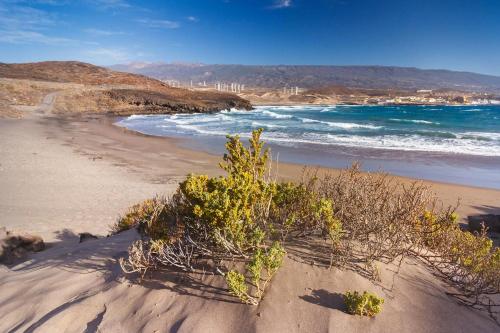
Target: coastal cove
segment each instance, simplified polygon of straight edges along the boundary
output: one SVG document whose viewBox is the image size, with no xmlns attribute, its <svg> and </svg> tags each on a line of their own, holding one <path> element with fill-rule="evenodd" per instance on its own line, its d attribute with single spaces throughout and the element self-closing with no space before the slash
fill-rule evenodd
<svg viewBox="0 0 500 333">
<path fill-rule="evenodd" d="M 252 129 L 264 128 L 263 138 L 271 148 L 273 157 L 281 162 L 332 168 L 347 168 L 354 162 L 360 162 L 365 171 L 381 171 L 401 176 L 453 184 L 500 189 L 500 106 L 364 106 L 322 105 L 295 105 L 291 106 L 258 106 L 252 111 L 231 110 L 211 114 L 135 115 L 117 120 L 115 124 L 147 135 L 178 138 L 180 147 L 220 155 L 224 150 L 225 134 L 248 137 Z"/>
</svg>

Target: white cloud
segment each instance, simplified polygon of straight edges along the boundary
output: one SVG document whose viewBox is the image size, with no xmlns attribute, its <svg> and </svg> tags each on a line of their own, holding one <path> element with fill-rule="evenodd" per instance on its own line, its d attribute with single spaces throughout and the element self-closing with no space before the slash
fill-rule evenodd
<svg viewBox="0 0 500 333">
<path fill-rule="evenodd" d="M 82 30 L 86 33 L 99 36 L 106 36 L 121 35 L 125 34 L 124 32 L 120 31 L 114 31 L 91 28 L 90 28 Z"/>
<path fill-rule="evenodd" d="M 137 22 L 140 23 L 145 26 L 150 28 L 167 29 L 175 29 L 180 27 L 180 25 L 178 22 L 167 20 L 162 20 L 142 19 L 138 19 Z"/>
<path fill-rule="evenodd" d="M 193 22 L 198 22 L 199 20 L 197 17 L 193 16 L 189 16 L 188 15 L 187 20 Z"/>
<path fill-rule="evenodd" d="M 28 44 L 33 43 L 49 45 L 57 45 L 78 44 L 80 41 L 68 38 L 47 35 L 47 31 L 61 24 L 56 15 L 42 10 L 30 7 L 14 5 L 4 6 L 0 3 L 0 43 L 23 44 Z"/>
<path fill-rule="evenodd" d="M 49 36 L 42 33 L 33 31 L 15 30 L 10 31 L 8 30 L 0 30 L 0 42 L 6 43 L 17 44 L 25 44 L 36 43 L 48 45 L 74 44 L 80 43 L 79 41 L 71 39 L 66 38 Z"/>
<path fill-rule="evenodd" d="M 54 15 L 38 9 L 22 6 L 11 6 L 7 7 L 0 7 L 1 14 L 0 17 L 0 28 L 11 30 L 23 29 L 38 30 L 53 26 L 57 23 Z"/>
<path fill-rule="evenodd" d="M 86 0 L 91 4 L 92 4 L 98 9 L 111 9 L 128 8 L 132 7 L 128 2 L 121 0 Z"/>
<path fill-rule="evenodd" d="M 292 0 L 276 0 L 274 4 L 274 5 L 271 6 L 272 9 L 276 9 L 287 8 L 292 6 Z"/>
</svg>

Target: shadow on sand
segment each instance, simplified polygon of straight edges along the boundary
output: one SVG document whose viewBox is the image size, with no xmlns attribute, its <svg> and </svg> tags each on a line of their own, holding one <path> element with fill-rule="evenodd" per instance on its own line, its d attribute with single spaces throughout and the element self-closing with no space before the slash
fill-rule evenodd
<svg viewBox="0 0 500 333">
<path fill-rule="evenodd" d="M 307 302 L 325 307 L 327 308 L 334 309 L 347 313 L 347 309 L 345 305 L 344 299 L 342 294 L 338 293 L 332 293 L 324 289 L 319 289 L 317 290 L 312 290 L 311 295 L 300 296 L 301 299 Z"/>
</svg>

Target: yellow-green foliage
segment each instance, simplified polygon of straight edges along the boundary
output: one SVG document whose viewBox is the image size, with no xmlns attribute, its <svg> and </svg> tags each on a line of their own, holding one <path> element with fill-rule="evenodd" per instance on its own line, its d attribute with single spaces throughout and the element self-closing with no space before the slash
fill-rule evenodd
<svg viewBox="0 0 500 333">
<path fill-rule="evenodd" d="M 458 224 L 458 214 L 447 212 L 437 214 L 426 211 L 417 225 L 418 232 L 426 247 L 433 252 L 428 261 L 437 267 L 443 275 L 448 277 L 468 297 L 477 298 L 482 294 L 498 294 L 500 290 L 500 248 L 493 246 L 493 241 L 489 239 L 484 230 L 480 234 L 475 234 L 462 230 Z M 424 252 L 422 257 L 427 258 Z"/>
<path fill-rule="evenodd" d="M 247 292 L 248 291 L 248 287 L 245 281 L 244 275 L 236 271 L 232 270 L 225 275 L 226 280 L 229 290 L 233 295 L 237 297 L 245 303 L 252 303 Z"/>
<path fill-rule="evenodd" d="M 322 197 L 315 189 L 316 178 L 312 178 L 308 183 L 298 185 L 291 182 L 277 184 L 275 194 L 273 198 L 271 213 L 274 222 L 282 233 L 284 238 L 291 232 L 308 233 L 313 233 L 316 231 L 320 231 L 331 239 L 334 244 L 339 243 L 342 232 L 342 224 L 334 215 L 334 208 L 333 201 L 327 198 Z"/>
<path fill-rule="evenodd" d="M 246 282 L 245 275 L 239 272 L 232 270 L 226 274 L 226 282 L 231 293 L 239 298 L 242 302 L 255 305 L 258 304 L 263 295 L 267 285 L 281 266 L 286 252 L 279 242 L 275 242 L 266 251 L 260 248 L 255 251 L 251 259 L 246 266 L 246 273 L 249 277 L 250 284 Z M 252 294 L 248 292 L 252 285 L 255 290 L 256 291 Z"/>
<path fill-rule="evenodd" d="M 181 217 L 188 227 L 206 232 L 212 241 L 219 246 L 232 246 L 238 251 L 244 251 L 259 246 L 265 238 L 263 227 L 267 219 L 269 205 L 275 188 L 274 184 L 264 179 L 268 157 L 268 150 L 262 150 L 263 144 L 260 140 L 261 130 L 253 132 L 249 148 L 244 147 L 238 137 L 229 137 L 226 146 L 228 153 L 224 155 L 224 160 L 220 165 L 227 172 L 226 176 L 210 178 L 204 175 L 189 175 L 185 181 L 181 183 L 177 194 L 182 212 Z"/>
<path fill-rule="evenodd" d="M 112 232 L 117 233 L 136 227 L 140 224 L 149 222 L 154 213 L 158 203 L 158 199 L 148 199 L 138 204 L 133 205 L 124 216 L 119 217 L 118 221 L 116 223 L 112 228 Z"/>
<path fill-rule="evenodd" d="M 350 314 L 357 315 L 373 317 L 382 311 L 382 306 L 385 300 L 372 293 L 365 291 L 361 294 L 357 291 L 349 291 L 344 294 L 344 299 L 347 309 Z"/>
<path fill-rule="evenodd" d="M 496 266 L 495 258 L 500 249 L 493 247 L 493 241 L 487 237 L 484 232 L 478 235 L 473 234 L 467 231 L 461 230 L 458 224 L 458 216 L 455 212 L 438 215 L 426 210 L 418 227 L 423 231 L 423 237 L 428 248 L 446 257 L 448 261 L 454 262 L 470 272 L 477 273 L 489 266 Z"/>
</svg>

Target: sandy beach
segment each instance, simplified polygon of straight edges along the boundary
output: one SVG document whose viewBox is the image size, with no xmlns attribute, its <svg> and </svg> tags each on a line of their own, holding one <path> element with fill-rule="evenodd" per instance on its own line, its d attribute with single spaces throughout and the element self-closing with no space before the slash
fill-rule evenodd
<svg viewBox="0 0 500 333">
<path fill-rule="evenodd" d="M 448 1 L 410 1 L 256 0 L 252 1 L 0 0 L 0 333 L 481 333 L 500 333 L 500 23 L 500 1 L 467 1 L 451 7 Z"/>
<path fill-rule="evenodd" d="M 49 245 L 47 250 L 31 255 L 28 261 L 12 267 L 0 266 L 0 331 L 11 332 L 114 332 L 133 331 L 156 332 L 242 332 L 301 331 L 318 332 L 337 331 L 366 332 L 498 332 L 498 326 L 484 313 L 461 306 L 445 294 L 447 287 L 433 276 L 422 264 L 409 261 L 392 285 L 392 266 L 383 266 L 383 283 L 376 285 L 353 272 L 333 269 L 325 273 L 326 269 L 292 256 L 287 258 L 264 300 L 257 308 L 236 303 L 225 291 L 223 280 L 210 274 L 183 278 L 181 274 L 173 273 L 168 276 L 154 277 L 142 285 L 135 284 L 123 275 L 117 262 L 137 234 L 132 230 L 113 237 L 78 244 L 78 233 L 87 232 L 106 237 L 110 226 L 129 205 L 158 194 L 168 196 L 187 173 L 218 174 L 217 156 L 181 148 L 177 139 L 144 136 L 113 125 L 114 119 L 104 116 L 87 116 L 74 118 L 36 117 L 20 120 L 0 120 L 0 225 L 10 230 L 40 234 Z M 500 212 L 500 191 L 426 181 L 445 205 L 453 205 L 460 199 L 458 212 L 463 219 L 468 215 Z M 386 298 L 385 311 L 374 320 L 353 317 L 343 312 L 340 294 L 351 288 L 375 291 Z M 282 178 L 295 178 L 301 173 L 302 165 L 280 164 L 279 171 Z M 414 180 L 397 177 L 407 183 Z"/>
</svg>

